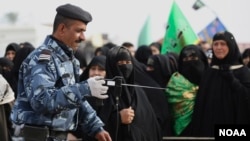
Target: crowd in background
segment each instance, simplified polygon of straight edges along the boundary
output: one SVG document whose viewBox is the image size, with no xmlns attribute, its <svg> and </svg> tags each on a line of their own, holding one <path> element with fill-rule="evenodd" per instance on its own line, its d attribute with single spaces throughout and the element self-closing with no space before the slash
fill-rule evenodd
<svg viewBox="0 0 250 141">
<path fill-rule="evenodd" d="M 122 134 L 130 134 L 128 133 L 121 133 L 125 128 L 129 128 L 133 132 L 132 136 L 139 134 L 135 128 L 142 128 L 152 133 L 148 136 L 159 139 L 165 136 L 201 136 L 210 137 L 214 136 L 213 130 L 216 123 L 227 124 L 250 124 L 250 73 L 249 69 L 250 65 L 250 47 L 240 54 L 236 41 L 230 32 L 224 32 L 215 34 L 212 45 L 203 40 L 198 44 L 184 46 L 180 54 L 172 53 L 161 54 L 161 42 L 154 42 L 148 45 L 144 45 L 137 47 L 130 42 L 126 41 L 120 45 L 111 41 L 98 48 L 95 48 L 89 52 L 82 53 L 82 47 L 75 52 L 75 57 L 79 60 L 81 67 L 81 81 L 91 77 L 99 75 L 111 80 L 117 76 L 124 76 L 125 78 L 122 83 L 135 85 L 133 86 L 122 86 L 122 90 L 120 96 L 119 107 L 113 107 L 116 102 L 115 97 L 110 96 L 107 100 L 100 101 L 96 98 L 87 98 L 88 101 L 105 123 L 106 127 L 112 138 L 122 138 Z M 13 126 L 9 119 L 11 108 L 16 97 L 18 74 L 22 61 L 36 48 L 28 42 L 18 43 L 13 42 L 6 47 L 5 54 L 0 60 L 1 79 L 0 112 L 1 131 L 0 137 L 6 139 L 11 138 L 14 134 Z M 87 135 L 81 134 L 81 131 L 74 131 L 71 138 L 79 138 L 91 140 Z M 124 120 L 128 112 L 132 112 L 134 118 L 129 121 Z M 116 64 L 119 60 L 123 61 L 120 66 L 125 65 L 123 69 L 116 69 Z M 217 51 L 220 46 L 224 46 L 227 50 L 225 56 L 221 51 Z M 110 87 L 108 92 L 111 96 L 115 92 L 113 87 Z M 89 61 L 85 58 L 88 53 L 93 55 Z M 121 120 L 117 120 L 116 112 L 120 112 Z M 8 89 L 2 87 L 2 79 L 6 80 L 5 85 Z M 127 125 L 118 127 L 114 124 Z M 7 97 L 8 94 L 12 94 L 11 98 Z M 119 72 L 119 70 L 124 70 L 124 72 Z M 146 86 L 141 88 L 137 86 Z M 115 132 L 119 129 L 119 133 Z M 7 100 L 6 102 L 1 102 Z"/>
</svg>

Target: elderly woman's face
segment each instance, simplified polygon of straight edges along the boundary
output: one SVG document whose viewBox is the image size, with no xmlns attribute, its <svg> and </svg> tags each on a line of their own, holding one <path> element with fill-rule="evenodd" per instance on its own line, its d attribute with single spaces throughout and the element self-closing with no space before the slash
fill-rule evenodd
<svg viewBox="0 0 250 141">
<path fill-rule="evenodd" d="M 222 59 L 226 57 L 229 52 L 229 48 L 226 42 L 227 41 L 221 40 L 218 40 L 214 41 L 212 45 L 212 49 L 213 49 L 215 57 L 219 59 Z"/>
</svg>

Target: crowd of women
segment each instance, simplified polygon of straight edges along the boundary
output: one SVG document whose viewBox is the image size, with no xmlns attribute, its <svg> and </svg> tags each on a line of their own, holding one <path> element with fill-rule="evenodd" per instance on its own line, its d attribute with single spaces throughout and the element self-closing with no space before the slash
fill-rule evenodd
<svg viewBox="0 0 250 141">
<path fill-rule="evenodd" d="M 232 33 L 226 31 L 215 34 L 209 50 L 211 54 L 207 55 L 207 50 L 203 50 L 201 45 L 192 44 L 184 46 L 179 54 L 170 52 L 161 55 L 161 44 L 157 42 L 147 45 L 139 46 L 136 51 L 133 44 L 126 42 L 120 45 L 109 43 L 95 50 L 95 55 L 88 64 L 81 54 L 75 54 L 81 63 L 82 67 L 82 71 L 80 79 L 82 81 L 94 76 L 101 76 L 108 80 L 116 82 L 116 79 L 120 79 L 121 83 L 109 87 L 107 94 L 109 98 L 102 100 L 92 97 L 85 97 L 91 106 L 96 110 L 97 114 L 105 124 L 104 128 L 108 131 L 111 137 L 115 141 L 162 141 L 164 136 L 207 137 L 215 137 L 214 126 L 220 124 L 228 125 L 233 124 L 250 124 L 250 90 L 249 49 L 241 53 L 238 47 L 237 42 Z M 18 45 L 10 45 L 15 54 L 12 59 L 7 57 L 7 53 L 1 60 L 1 76 L 0 116 L 1 122 L 5 123 L 6 132 L 1 132 L 0 136 L 8 138 L 12 133 L 10 124 L 8 118 L 10 106 L 6 106 L 6 103 L 11 105 L 14 100 L 17 87 L 18 71 L 22 61 L 34 48 L 31 44 L 26 43 Z M 76 138 L 91 141 L 96 139 L 82 133 L 81 129 L 71 132 L 70 138 Z M 7 96 L 10 92 L 12 96 Z"/>
</svg>

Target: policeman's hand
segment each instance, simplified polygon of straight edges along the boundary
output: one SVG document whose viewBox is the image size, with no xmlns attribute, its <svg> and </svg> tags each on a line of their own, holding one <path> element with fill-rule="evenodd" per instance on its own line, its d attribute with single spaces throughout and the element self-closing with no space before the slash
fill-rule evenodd
<svg viewBox="0 0 250 141">
<path fill-rule="evenodd" d="M 94 76 L 96 77 L 92 77 L 87 80 L 88 83 L 90 88 L 91 94 L 91 95 L 100 99 L 104 99 L 108 98 L 108 95 L 106 94 L 108 89 L 108 86 L 104 86 L 103 84 L 105 84 L 105 79 L 104 81 L 103 77 L 99 76 Z"/>
<path fill-rule="evenodd" d="M 100 131 L 102 132 L 98 132 L 95 136 L 95 138 L 99 141 L 112 141 L 112 140 L 108 132 L 106 131 Z"/>
<path fill-rule="evenodd" d="M 14 134 L 15 136 L 19 136 L 23 127 L 24 127 L 24 124 L 18 125 L 13 123 L 12 126 L 12 127 L 14 130 Z"/>
</svg>

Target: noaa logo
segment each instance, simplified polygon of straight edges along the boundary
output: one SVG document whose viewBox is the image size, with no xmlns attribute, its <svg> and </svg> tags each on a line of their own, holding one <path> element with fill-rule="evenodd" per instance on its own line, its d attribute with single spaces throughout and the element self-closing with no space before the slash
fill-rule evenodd
<svg viewBox="0 0 250 141">
<path fill-rule="evenodd" d="M 219 129 L 219 136 L 247 136 L 246 133 L 244 129 Z"/>
</svg>

